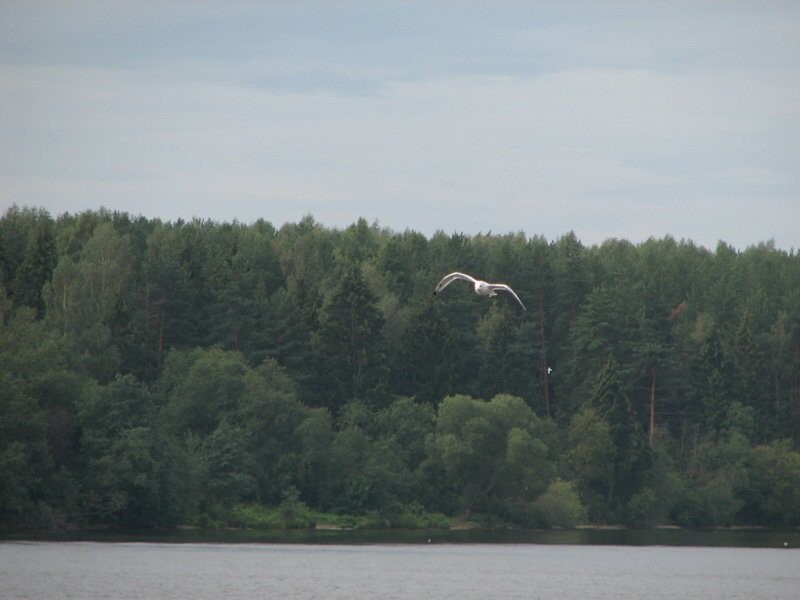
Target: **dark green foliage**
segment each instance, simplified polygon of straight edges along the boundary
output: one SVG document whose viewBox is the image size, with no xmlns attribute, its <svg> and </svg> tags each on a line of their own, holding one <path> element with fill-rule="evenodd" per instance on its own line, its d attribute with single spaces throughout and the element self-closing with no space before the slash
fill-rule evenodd
<svg viewBox="0 0 800 600">
<path fill-rule="evenodd" d="M 213 319 L 207 328 L 209 332 L 209 343 L 243 352 L 254 364 L 265 357 L 264 347 L 269 344 L 265 335 L 269 319 L 269 297 L 283 286 L 283 278 L 273 246 L 274 232 L 269 227 L 247 228 L 239 226 L 213 228 L 210 233 L 213 253 L 203 266 L 210 297 L 204 309 Z"/>
<path fill-rule="evenodd" d="M 232 506 L 244 501 L 252 501 L 256 496 L 257 481 L 255 475 L 257 462 L 244 430 L 224 419 L 209 436 L 202 438 L 198 452 L 202 467 L 199 478 L 205 485 L 205 502 L 201 508 L 208 512 L 213 513 L 223 508 Z"/>
<path fill-rule="evenodd" d="M 614 447 L 610 485 L 608 492 L 608 505 L 611 510 L 621 510 L 625 503 L 632 501 L 635 495 L 640 492 L 648 470 L 652 463 L 653 457 L 629 396 L 624 387 L 616 360 L 612 356 L 601 372 L 591 397 L 591 405 L 608 424 L 610 437 Z"/>
<path fill-rule="evenodd" d="M 264 501 L 273 503 L 278 501 L 288 489 L 297 485 L 297 475 L 304 447 L 295 432 L 307 418 L 310 410 L 298 400 L 296 386 L 286 371 L 275 360 L 267 359 L 263 364 L 247 373 L 245 380 L 246 385 L 242 403 L 236 414 L 242 428 L 249 455 L 248 459 L 254 462 L 253 471 L 256 484 L 256 497 Z"/>
<path fill-rule="evenodd" d="M 758 521 L 776 527 L 794 526 L 800 519 L 800 453 L 792 450 L 788 440 L 778 440 L 766 445 L 758 446 L 753 450 L 751 479 L 753 483 L 750 493 L 748 509 L 752 510 Z"/>
<path fill-rule="evenodd" d="M 52 222 L 48 219 L 42 219 L 38 224 L 32 238 L 29 242 L 27 252 L 14 277 L 11 288 L 14 300 L 17 305 L 23 305 L 35 308 L 39 317 L 43 317 L 45 308 L 42 295 L 43 288 L 50 278 L 56 263 L 56 251 L 52 231 Z"/>
<path fill-rule="evenodd" d="M 492 307 L 481 320 L 477 328 L 483 341 L 482 363 L 480 368 L 481 390 L 483 396 L 491 397 L 499 393 L 510 393 L 524 398 L 534 408 L 543 408 L 541 389 L 541 356 L 540 341 L 536 325 L 530 322 L 520 322 L 515 305 L 510 307 L 506 305 L 501 308 Z"/>
<path fill-rule="evenodd" d="M 445 399 L 440 406 L 437 414 L 435 435 L 432 440 L 431 449 L 434 460 L 440 461 L 448 478 L 457 489 L 467 513 L 478 511 L 511 510 L 513 506 L 530 502 L 543 492 L 555 472 L 548 455 L 548 448 L 542 439 L 544 426 L 521 398 L 508 395 L 498 395 L 490 403 L 464 396 L 452 396 Z"/>
<path fill-rule="evenodd" d="M 670 523 L 693 526 L 757 525 L 800 526 L 800 255 L 764 243 L 741 252 L 722 242 L 712 251 L 668 237 L 635 245 L 620 239 L 587 248 L 571 232 L 552 242 L 523 234 L 489 235 L 394 233 L 361 219 L 343 230 L 326 228 L 309 217 L 277 229 L 269 223 L 162 222 L 104 210 L 52 218 L 44 211 L 13 207 L 0 217 L 0 527 L 57 527 L 70 525 L 169 526 L 180 523 L 309 526 L 326 510 L 347 526 L 413 526 L 444 522 L 430 512 L 468 513 L 483 522 L 570 527 L 585 521 L 642 527 Z M 506 297 L 479 298 L 461 281 L 434 298 L 431 293 L 440 276 L 455 269 L 512 285 L 529 309 L 524 313 Z"/>
<path fill-rule="evenodd" d="M 384 320 L 376 308 L 376 299 L 366 285 L 358 269 L 351 269 L 343 277 L 321 309 L 315 347 L 320 361 L 320 378 L 324 388 L 320 392 L 320 403 L 336 411 L 345 402 L 356 399 L 378 406 L 383 404 L 388 373 L 383 335 Z"/>
<path fill-rule="evenodd" d="M 162 378 L 163 387 L 160 402 L 164 404 L 161 413 L 163 425 L 176 436 L 182 437 L 189 433 L 202 436 L 210 435 L 226 416 L 237 412 L 243 401 L 247 368 L 240 354 L 213 348 L 209 350 L 198 349 L 184 352 L 172 352 L 166 362 Z"/>
<path fill-rule="evenodd" d="M 335 512 L 354 514 L 361 514 L 386 508 L 405 496 L 410 483 L 410 475 L 404 465 L 395 445 L 386 440 L 373 438 L 359 426 L 347 426 L 336 434 L 329 449 L 330 454 L 328 495 L 322 498 L 322 506 Z"/>
<path fill-rule="evenodd" d="M 564 481 L 557 479 L 550 484 L 545 492 L 537 498 L 532 508 L 533 524 L 542 527 L 563 527 L 570 528 L 585 522 L 586 518 L 586 510 L 582 504 L 578 495 L 570 484 Z"/>
<path fill-rule="evenodd" d="M 418 401 L 434 404 L 453 391 L 458 385 L 459 364 L 462 360 L 456 333 L 448 325 L 444 314 L 445 310 L 438 303 L 427 305 L 423 311 L 413 315 L 400 340 L 390 372 L 391 383 L 396 393 L 415 397 Z M 470 348 L 469 353 L 474 352 L 475 348 Z"/>
<path fill-rule="evenodd" d="M 320 366 L 319 357 L 312 350 L 312 331 L 315 327 L 314 319 L 302 309 L 304 300 L 302 292 L 296 291 L 295 286 L 289 284 L 289 289 L 279 288 L 270 298 L 263 327 L 264 340 L 261 351 L 267 356 L 272 358 L 291 372 L 292 378 L 298 387 L 298 393 L 305 403 L 311 405 L 318 401 L 321 387 L 317 376 Z"/>
<path fill-rule="evenodd" d="M 0 376 L 0 387 L 2 387 L 2 405 L 0 409 L 0 480 L 2 484 L 0 491 L 0 518 L 6 523 L 28 524 L 36 519 L 37 505 L 44 492 L 45 479 L 50 467 L 51 460 L 47 450 L 45 423 L 43 416 L 34 398 L 26 395 L 21 386 L 6 373 Z"/>
<path fill-rule="evenodd" d="M 45 211 L 11 206 L 0 220 L 0 280 L 6 284 L 9 297 L 16 306 L 27 306 L 35 308 L 39 317 L 43 315 L 42 287 L 50 278 L 57 259 L 52 217 Z"/>
<path fill-rule="evenodd" d="M 586 406 L 582 411 L 572 417 L 568 433 L 568 449 L 562 456 L 569 478 L 573 481 L 593 521 L 602 522 L 609 519 L 609 500 L 612 496 L 615 471 L 614 467 L 617 451 L 611 432 L 611 428 L 605 418 L 599 415 L 597 410 Z"/>
</svg>

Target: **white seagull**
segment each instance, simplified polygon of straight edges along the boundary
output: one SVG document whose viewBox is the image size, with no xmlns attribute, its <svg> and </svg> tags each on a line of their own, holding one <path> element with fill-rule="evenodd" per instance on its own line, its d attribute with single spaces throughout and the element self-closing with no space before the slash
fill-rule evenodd
<svg viewBox="0 0 800 600">
<path fill-rule="evenodd" d="M 498 283 L 489 283 L 475 278 L 467 274 L 457 272 L 453 272 L 443 277 L 434 290 L 434 295 L 438 294 L 451 283 L 456 280 L 463 280 L 472 283 L 475 293 L 480 296 L 489 297 L 496 296 L 498 290 L 506 292 L 513 296 L 523 310 L 527 310 L 524 305 L 513 289 L 506 284 Z"/>
</svg>

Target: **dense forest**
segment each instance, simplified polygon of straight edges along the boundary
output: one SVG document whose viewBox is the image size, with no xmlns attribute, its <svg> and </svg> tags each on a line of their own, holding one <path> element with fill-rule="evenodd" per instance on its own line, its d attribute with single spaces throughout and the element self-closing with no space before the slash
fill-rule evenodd
<svg viewBox="0 0 800 600">
<path fill-rule="evenodd" d="M 285 517 L 306 509 L 329 514 L 370 516 L 374 522 L 397 525 L 429 514 L 538 527 L 596 524 L 711 526 L 745 525 L 798 526 L 800 520 L 800 254 L 765 243 L 739 251 L 722 242 L 713 250 L 667 237 L 634 244 L 616 238 L 587 248 L 571 232 L 554 241 L 522 233 L 474 235 L 391 231 L 361 219 L 345 229 L 327 228 L 310 217 L 277 228 L 268 222 L 163 221 L 102 210 L 53 217 L 41 209 L 11 207 L 0 219 L 0 528 L 87 526 L 174 526 L 180 524 L 235 524 L 262 507 L 281 507 Z M 528 308 L 525 312 L 509 297 L 479 298 L 465 282 L 455 282 L 436 297 L 431 292 L 441 276 L 455 269 L 511 285 Z"/>
</svg>

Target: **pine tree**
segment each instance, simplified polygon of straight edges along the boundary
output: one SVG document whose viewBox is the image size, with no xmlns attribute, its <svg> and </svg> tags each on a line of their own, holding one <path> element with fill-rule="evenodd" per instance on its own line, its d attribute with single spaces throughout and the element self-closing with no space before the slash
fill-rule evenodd
<svg viewBox="0 0 800 600">
<path fill-rule="evenodd" d="M 642 483 L 647 470 L 652 462 L 652 455 L 632 404 L 621 378 L 617 361 L 611 356 L 600 373 L 592 395 L 591 404 L 609 425 L 615 450 L 614 461 L 614 472 L 609 491 L 608 502 L 610 506 L 620 509 L 636 492 Z"/>
<path fill-rule="evenodd" d="M 52 230 L 52 222 L 48 219 L 41 219 L 38 224 L 32 239 L 29 243 L 25 258 L 17 270 L 12 285 L 12 292 L 16 304 L 30 306 L 36 309 L 38 318 L 43 318 L 45 307 L 43 297 L 43 288 L 50 279 L 56 264 L 56 251 L 55 242 Z"/>
<path fill-rule="evenodd" d="M 390 375 L 391 379 L 392 391 L 398 394 L 413 397 L 419 402 L 436 405 L 446 396 L 452 393 L 458 373 L 459 357 L 465 352 L 456 342 L 451 329 L 446 323 L 441 305 L 437 303 L 430 303 L 424 310 L 411 319 L 410 325 L 404 332 L 397 354 L 397 359 L 392 366 Z"/>
<path fill-rule="evenodd" d="M 348 401 L 356 399 L 376 405 L 383 404 L 387 378 L 387 370 L 382 332 L 383 319 L 376 307 L 376 299 L 366 286 L 358 269 L 351 269 L 341 280 L 321 309 L 316 347 L 321 361 L 321 379 L 325 384 L 321 399 L 323 404 L 336 411 Z"/>
</svg>

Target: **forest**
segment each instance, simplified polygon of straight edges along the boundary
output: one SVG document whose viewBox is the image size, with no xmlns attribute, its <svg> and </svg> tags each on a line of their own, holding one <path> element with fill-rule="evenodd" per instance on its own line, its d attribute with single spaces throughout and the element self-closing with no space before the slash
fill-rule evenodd
<svg viewBox="0 0 800 600">
<path fill-rule="evenodd" d="M 482 234 L 397 232 L 360 219 L 344 229 L 325 227 L 308 215 L 296 223 L 185 221 L 169 222 L 104 210 L 52 216 L 43 209 L 12 206 L 0 218 L 0 530 L 104 526 L 119 527 L 238 526 L 251 524 L 308 527 L 334 515 L 347 522 L 387 527 L 442 526 L 463 518 L 486 526 L 551 527 L 616 524 L 632 527 L 800 526 L 800 252 L 778 249 L 769 240 L 741 251 L 721 241 L 714 250 L 669 237 L 634 244 L 617 238 L 587 247 L 570 231 L 555 241 L 524 233 Z M 441 277 L 454 270 L 511 285 L 528 308 L 526 312 L 507 295 L 479 298 L 466 282 L 455 282 L 435 297 L 432 292 Z"/>
</svg>

